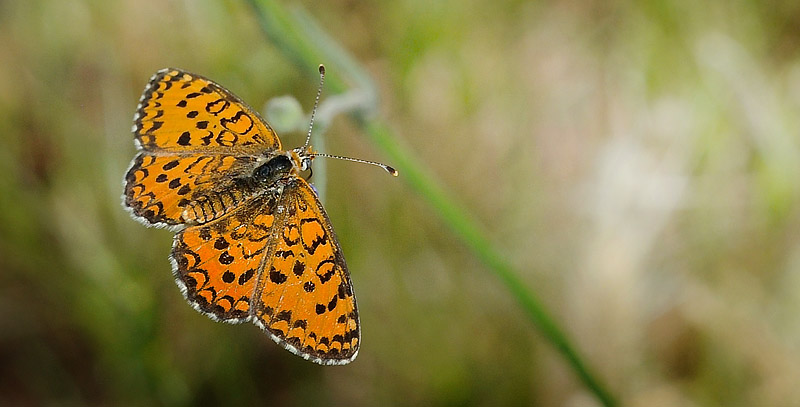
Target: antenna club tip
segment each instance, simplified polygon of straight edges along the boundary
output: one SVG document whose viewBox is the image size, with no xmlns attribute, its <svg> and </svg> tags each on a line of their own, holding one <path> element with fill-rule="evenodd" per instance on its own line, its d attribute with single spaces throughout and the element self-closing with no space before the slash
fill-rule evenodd
<svg viewBox="0 0 800 407">
<path fill-rule="evenodd" d="M 399 176 L 399 172 L 395 169 L 393 167 L 387 166 L 386 165 L 386 169 L 392 176 L 396 177 Z"/>
<path fill-rule="evenodd" d="M 320 64 L 318 69 L 320 74 L 323 75 L 325 74 L 325 68 L 323 64 Z"/>
</svg>

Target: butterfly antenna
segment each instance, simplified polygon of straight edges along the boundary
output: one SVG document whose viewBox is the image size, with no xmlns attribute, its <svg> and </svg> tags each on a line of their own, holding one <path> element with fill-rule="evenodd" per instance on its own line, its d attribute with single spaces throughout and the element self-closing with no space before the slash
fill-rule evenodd
<svg viewBox="0 0 800 407">
<path fill-rule="evenodd" d="M 321 92 L 323 87 L 325 74 L 325 70 L 324 65 L 320 64 L 319 69 L 320 78 L 319 85 L 311 115 L 307 138 L 303 147 L 303 151 L 307 148 L 310 142 L 315 116 L 318 106 L 320 100 Z"/>
<path fill-rule="evenodd" d="M 354 162 L 378 166 L 386 171 L 395 177 L 399 175 L 398 171 L 392 167 L 378 162 L 341 156 L 319 153 L 310 153 L 308 157 L 321 157 L 337 159 Z M 319 102 L 324 82 L 325 70 L 324 65 L 319 65 L 320 81 L 311 116 L 307 138 L 302 150 L 305 151 L 310 143 L 315 115 Z"/>
<path fill-rule="evenodd" d="M 377 166 L 383 169 L 393 176 L 397 177 L 399 174 L 397 170 L 390 166 L 385 164 L 373 161 L 366 160 L 334 155 L 327 154 L 321 153 L 314 153 L 310 155 L 313 157 L 320 157 L 337 159 L 354 162 L 372 165 Z"/>
</svg>

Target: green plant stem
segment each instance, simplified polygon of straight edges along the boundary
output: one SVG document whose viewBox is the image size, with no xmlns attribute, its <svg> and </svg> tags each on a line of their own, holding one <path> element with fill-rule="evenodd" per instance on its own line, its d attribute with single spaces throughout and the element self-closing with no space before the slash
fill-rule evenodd
<svg viewBox="0 0 800 407">
<path fill-rule="evenodd" d="M 420 195 L 426 199 L 442 219 L 485 265 L 500 279 L 544 337 L 564 356 L 577 375 L 605 406 L 613 406 L 617 404 L 611 395 L 600 383 L 590 371 L 566 336 L 546 310 L 536 295 L 528 289 L 513 267 L 508 263 L 482 231 L 476 222 L 469 216 L 468 212 L 461 208 L 433 180 L 418 162 L 406 151 L 393 141 L 395 137 L 387 126 L 379 121 L 356 116 L 355 117 L 371 140 L 389 156 L 400 170 L 402 175 Z"/>
<path fill-rule="evenodd" d="M 528 289 L 513 266 L 502 256 L 468 212 L 462 208 L 436 183 L 422 163 L 415 159 L 413 154 L 397 142 L 388 125 L 363 110 L 350 112 L 352 116 L 372 142 L 378 146 L 390 159 L 413 189 L 429 203 L 440 217 L 469 248 L 500 280 L 541 333 L 564 357 L 575 373 L 591 392 L 606 406 L 616 406 L 616 401 L 589 369 L 576 350 L 533 292 Z M 247 0 L 255 12 L 259 25 L 271 41 L 278 46 L 299 69 L 316 74 L 318 61 L 330 61 L 326 82 L 329 89 L 335 94 L 348 90 L 340 72 L 346 72 L 358 86 L 371 87 L 366 75 L 347 53 L 327 38 L 317 38 L 325 34 L 313 25 L 313 21 L 298 12 L 292 17 L 279 2 L 272 0 Z M 302 28 L 310 26 L 311 35 Z M 324 43 L 324 47 L 316 44 Z"/>
</svg>

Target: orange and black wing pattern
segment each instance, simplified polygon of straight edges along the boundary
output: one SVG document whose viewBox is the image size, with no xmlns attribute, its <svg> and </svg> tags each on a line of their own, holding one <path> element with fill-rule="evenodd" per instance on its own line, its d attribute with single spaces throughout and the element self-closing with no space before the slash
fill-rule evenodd
<svg viewBox="0 0 800 407">
<path fill-rule="evenodd" d="M 177 233 L 173 245 L 172 258 L 176 280 L 190 303 L 201 312 L 219 321 L 236 322 L 251 320 L 267 332 L 273 340 L 292 352 L 314 362 L 328 365 L 349 363 L 357 355 L 360 337 L 358 312 L 352 285 L 344 258 L 327 216 L 310 186 L 301 178 L 291 178 L 280 196 L 262 195 L 224 217 L 202 225 L 192 226 Z"/>
<path fill-rule="evenodd" d="M 305 180 L 296 177 L 285 187 L 279 205 L 283 207 L 284 214 L 278 222 L 255 296 L 252 312 L 256 323 L 269 333 L 274 340 L 294 353 L 320 364 L 347 364 L 357 356 L 360 340 L 359 317 L 351 280 L 342 252 L 329 220 L 314 192 Z"/>
<path fill-rule="evenodd" d="M 133 131 L 137 145 L 141 150 L 153 152 L 199 152 L 214 153 L 240 151 L 280 150 L 281 144 L 276 134 L 260 116 L 244 102 L 221 86 L 206 78 L 177 69 L 168 68 L 159 71 L 153 76 L 145 89 L 134 117 Z"/>
<path fill-rule="evenodd" d="M 133 160 L 126 174 L 123 201 L 136 219 L 147 225 L 176 229 L 188 220 L 182 217 L 189 203 L 204 196 L 216 195 L 212 189 L 229 180 L 248 173 L 260 154 L 280 149 L 281 144 L 276 134 L 255 111 L 223 87 L 203 77 L 172 68 L 159 70 L 151 79 L 142 96 L 134 118 L 133 130 L 137 147 L 140 151 Z"/>
<path fill-rule="evenodd" d="M 242 198 L 233 187 L 228 194 L 220 194 L 221 189 L 232 183 L 235 178 L 243 175 L 250 171 L 256 161 L 255 157 L 245 156 L 193 154 L 183 155 L 156 155 L 142 152 L 135 157 L 125 177 L 123 201 L 133 217 L 148 226 L 176 228 L 196 217 L 188 218 L 184 217 L 184 212 L 191 207 L 192 203 L 210 196 L 221 196 L 226 206 L 234 205 Z"/>
<path fill-rule="evenodd" d="M 267 247 L 273 233 L 275 202 L 275 196 L 264 195 L 255 199 L 225 216 L 202 225 L 188 227 L 177 233 L 174 239 L 171 257 L 176 281 L 189 302 L 198 310 L 216 320 L 228 322 L 240 322 L 249 320 L 252 313 L 251 306 L 259 277 L 266 261 Z"/>
</svg>

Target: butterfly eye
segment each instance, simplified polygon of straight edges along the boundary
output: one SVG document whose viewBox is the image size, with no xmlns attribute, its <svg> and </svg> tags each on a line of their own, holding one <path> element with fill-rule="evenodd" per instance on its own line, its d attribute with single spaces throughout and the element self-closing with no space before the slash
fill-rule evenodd
<svg viewBox="0 0 800 407">
<path fill-rule="evenodd" d="M 256 168 L 253 172 L 253 178 L 260 182 L 269 182 L 276 179 L 279 176 L 290 171 L 292 167 L 291 159 L 284 155 L 278 155 L 262 165 Z"/>
<path fill-rule="evenodd" d="M 301 162 L 301 171 L 305 171 L 310 169 L 311 167 L 312 157 L 303 157 L 302 161 Z"/>
</svg>

